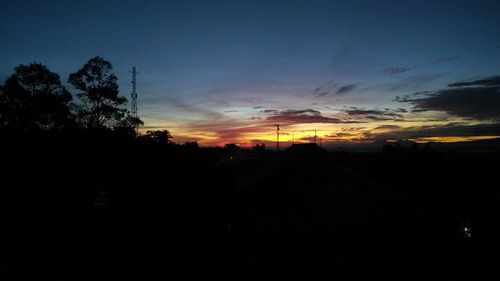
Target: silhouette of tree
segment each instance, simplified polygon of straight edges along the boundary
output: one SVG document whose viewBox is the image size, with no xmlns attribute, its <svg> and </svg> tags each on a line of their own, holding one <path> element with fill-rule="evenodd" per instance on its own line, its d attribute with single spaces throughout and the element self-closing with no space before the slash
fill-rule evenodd
<svg viewBox="0 0 500 281">
<path fill-rule="evenodd" d="M 10 128 L 18 130 L 34 129 L 34 123 L 32 115 L 33 110 L 33 106 L 30 99 L 30 93 L 21 86 L 15 75 L 13 75 L 6 80 L 5 84 L 1 87 L 0 100 L 0 128 Z"/>
<path fill-rule="evenodd" d="M 129 112 L 127 112 L 124 117 L 119 120 L 117 124 L 117 127 L 124 127 L 134 129 L 144 125 L 144 123 L 140 118 L 131 116 Z"/>
<path fill-rule="evenodd" d="M 2 88 L 2 92 L 0 104 L 1 108 L 0 124 L 3 126 L 10 126 L 20 130 L 28 130 L 39 128 L 46 131 L 52 129 L 59 129 L 72 123 L 73 118 L 70 109 L 72 98 L 71 94 L 62 86 L 59 75 L 51 71 L 44 65 L 40 63 L 34 62 L 28 65 L 20 65 L 15 68 L 15 73 L 7 80 Z"/>
<path fill-rule="evenodd" d="M 241 148 L 237 145 L 232 143 L 228 143 L 230 144 L 225 144 L 224 147 L 225 150 L 238 150 Z"/>
<path fill-rule="evenodd" d="M 137 136 L 137 132 L 136 129 L 141 126 L 145 124 L 143 122 L 140 118 L 134 117 L 132 117 L 128 111 L 126 115 L 126 116 L 119 120 L 114 128 L 114 131 L 118 133 L 118 135 L 126 136 L 135 138 Z"/>
<path fill-rule="evenodd" d="M 126 110 L 119 107 L 127 103 L 127 98 L 118 96 L 119 93 L 117 81 L 117 77 L 112 72 L 112 64 L 99 56 L 91 59 L 78 71 L 69 75 L 68 81 L 77 89 L 81 91 L 77 94 L 82 103 L 78 109 L 78 116 L 80 123 L 88 128 L 98 128 L 107 127 L 108 123 L 118 122 L 125 117 Z"/>
<path fill-rule="evenodd" d="M 199 149 L 199 145 L 197 141 L 193 141 L 191 142 L 185 142 L 184 146 L 189 149 Z"/>
<path fill-rule="evenodd" d="M 158 143 L 170 144 L 173 142 L 169 139 L 173 138 L 168 130 L 158 130 L 152 131 L 148 130 L 145 135 L 144 137 Z"/>
</svg>

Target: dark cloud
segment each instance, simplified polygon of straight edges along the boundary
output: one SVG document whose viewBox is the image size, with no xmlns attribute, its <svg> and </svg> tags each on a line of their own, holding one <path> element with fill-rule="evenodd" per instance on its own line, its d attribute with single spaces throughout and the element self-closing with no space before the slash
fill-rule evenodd
<svg viewBox="0 0 500 281">
<path fill-rule="evenodd" d="M 378 110 L 367 110 L 362 108 L 350 107 L 352 109 L 344 111 L 349 115 L 357 115 L 355 116 L 364 115 L 375 114 L 379 115 L 380 114 L 384 114 L 384 111 Z"/>
<path fill-rule="evenodd" d="M 334 83 L 334 80 L 332 79 L 327 82 L 320 85 L 313 90 L 312 93 L 318 97 L 322 97 L 328 95 L 332 90 L 334 88 L 338 85 L 338 83 Z"/>
<path fill-rule="evenodd" d="M 365 116 L 364 118 L 375 121 L 392 121 L 397 120 L 396 118 L 388 117 L 389 116 L 377 115 L 367 115 L 369 116 Z"/>
<path fill-rule="evenodd" d="M 381 121 L 384 120 L 398 120 L 398 121 L 403 117 L 402 114 L 390 109 L 378 110 L 371 109 L 369 110 L 362 108 L 353 107 L 349 107 L 349 109 L 343 111 L 348 115 L 351 116 L 356 116 L 360 118 L 368 119 L 373 120 L 377 120 Z"/>
<path fill-rule="evenodd" d="M 253 109 L 259 109 L 263 108 L 263 106 L 254 106 Z"/>
<path fill-rule="evenodd" d="M 309 123 L 353 123 L 352 121 L 339 119 L 340 118 L 334 118 L 323 116 L 320 111 L 315 110 L 311 109 L 305 109 L 301 110 L 289 110 L 269 112 L 273 114 L 265 119 L 269 121 L 288 124 Z"/>
<path fill-rule="evenodd" d="M 260 112 L 268 114 L 271 113 L 277 113 L 278 111 L 279 110 L 269 109 L 265 109 L 267 110 L 263 110 Z"/>
<path fill-rule="evenodd" d="M 339 89 L 334 93 L 338 95 L 345 94 L 352 91 L 356 86 L 356 84 L 349 84 L 351 85 L 346 85 L 339 88 Z"/>
<path fill-rule="evenodd" d="M 426 93 L 422 95 L 408 95 L 401 98 L 396 97 L 396 101 L 401 102 L 406 102 L 412 104 L 413 108 L 412 112 L 429 111 L 441 111 L 446 112 L 452 115 L 482 120 L 500 120 L 500 77 L 496 76 L 489 78 L 468 82 L 451 83 L 448 88 L 434 92 Z"/>
<path fill-rule="evenodd" d="M 240 111 L 234 110 L 227 110 L 223 112 L 226 113 L 233 113 L 238 112 Z"/>
<path fill-rule="evenodd" d="M 388 74 L 399 74 L 411 70 L 411 68 L 403 67 L 391 67 L 384 70 L 384 72 Z"/>
<path fill-rule="evenodd" d="M 390 129 L 391 130 L 400 129 L 401 127 L 397 125 L 382 125 L 377 127 L 373 130 L 386 130 Z"/>
<path fill-rule="evenodd" d="M 357 135 L 352 133 L 346 132 L 340 132 L 338 133 L 333 134 L 329 135 L 326 135 L 326 137 L 347 137 Z"/>
<path fill-rule="evenodd" d="M 460 82 L 449 84 L 448 87 L 458 87 L 477 86 L 481 86 L 485 87 L 498 86 L 500 85 L 500 76 L 494 76 L 487 78 L 473 81 L 465 82 Z"/>
<path fill-rule="evenodd" d="M 424 109 L 412 109 L 411 111 L 412 113 L 425 112 L 429 110 Z"/>
<path fill-rule="evenodd" d="M 365 132 L 365 137 L 368 139 L 378 140 L 397 139 L 412 139 L 430 137 L 442 137 L 459 136 L 463 137 L 470 136 L 500 136 L 500 124 L 496 123 L 492 124 L 468 124 L 456 122 L 452 122 L 444 125 L 426 126 L 403 128 L 397 126 L 393 128 L 386 125 L 375 128 L 378 129 L 388 129 L 391 131 L 382 133 L 370 132 Z"/>
</svg>

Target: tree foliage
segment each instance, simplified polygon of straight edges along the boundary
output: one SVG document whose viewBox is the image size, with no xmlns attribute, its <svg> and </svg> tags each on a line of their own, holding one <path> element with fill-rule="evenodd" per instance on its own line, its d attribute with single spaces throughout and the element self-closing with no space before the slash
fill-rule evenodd
<svg viewBox="0 0 500 281">
<path fill-rule="evenodd" d="M 20 130 L 43 129 L 41 130 L 59 129 L 72 123 L 72 117 L 70 109 L 72 98 L 71 94 L 62 85 L 58 74 L 52 72 L 44 65 L 40 63 L 34 62 L 27 65 L 20 65 L 15 68 L 15 72 L 11 77 L 7 79 L 1 90 L 0 103 L 1 110 L 0 117 L 0 125 L 3 127 L 10 127 Z"/>
<path fill-rule="evenodd" d="M 171 144 L 173 142 L 169 139 L 172 139 L 172 137 L 169 131 L 167 130 L 153 130 L 155 131 L 148 130 L 144 136 L 147 139 L 157 143 L 167 144 Z"/>
<path fill-rule="evenodd" d="M 117 77 L 112 72 L 112 64 L 101 57 L 97 56 L 89 60 L 81 69 L 74 73 L 70 74 L 68 81 L 81 92 L 77 94 L 82 103 L 78 108 L 77 113 L 80 122 L 88 128 L 98 128 L 107 127 L 121 121 L 126 115 L 126 110 L 120 107 L 127 103 L 127 98 L 118 96 L 119 93 L 117 81 Z"/>
</svg>

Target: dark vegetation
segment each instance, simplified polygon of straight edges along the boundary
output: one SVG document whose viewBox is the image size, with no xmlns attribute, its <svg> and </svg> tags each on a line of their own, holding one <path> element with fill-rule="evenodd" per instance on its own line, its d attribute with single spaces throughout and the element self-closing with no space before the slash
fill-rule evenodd
<svg viewBox="0 0 500 281">
<path fill-rule="evenodd" d="M 142 123 L 123 109 L 127 99 L 120 97 L 110 63 L 97 56 L 69 77 L 69 81 L 78 91 L 79 102 L 74 102 L 57 75 L 38 63 L 18 67 L 1 88 L 0 104 L 1 186 L 2 226 L 0 232 L 9 280 L 209 280 L 304 279 L 308 280 L 396 278 L 401 279 L 488 279 L 496 273 L 499 245 L 499 197 L 498 152 L 468 153 L 433 149 L 427 146 L 388 145 L 376 153 L 327 152 L 314 144 L 298 145 L 277 154 L 260 147 L 247 151 L 231 144 L 223 148 L 199 148 L 197 143 L 174 144 L 168 131 L 154 131 L 138 136 L 135 129 Z"/>
</svg>

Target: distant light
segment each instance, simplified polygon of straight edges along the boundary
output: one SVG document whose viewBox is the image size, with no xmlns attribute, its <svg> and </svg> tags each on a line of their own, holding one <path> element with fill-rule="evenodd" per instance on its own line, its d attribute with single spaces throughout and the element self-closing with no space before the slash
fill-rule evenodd
<svg viewBox="0 0 500 281">
<path fill-rule="evenodd" d="M 466 238 L 470 239 L 471 237 L 471 228 L 469 227 L 464 227 L 464 234 L 465 238 Z"/>
</svg>

